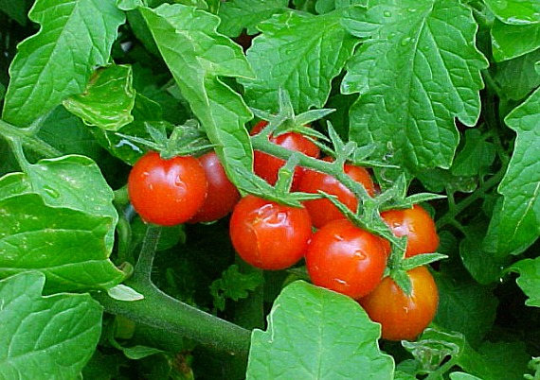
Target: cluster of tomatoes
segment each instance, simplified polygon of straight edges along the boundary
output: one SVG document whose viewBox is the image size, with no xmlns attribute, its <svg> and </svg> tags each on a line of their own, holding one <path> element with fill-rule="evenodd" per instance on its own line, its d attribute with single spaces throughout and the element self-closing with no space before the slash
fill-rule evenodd
<svg viewBox="0 0 540 380">
<path fill-rule="evenodd" d="M 391 250 L 389 242 L 354 225 L 327 199 L 308 200 L 300 209 L 249 195 L 241 199 L 237 190 L 227 177 L 215 153 L 211 152 L 198 158 L 187 156 L 164 160 L 156 152 L 149 152 L 137 162 L 129 176 L 128 189 L 133 206 L 145 221 L 161 225 L 172 225 L 188 222 L 205 222 L 219 219 L 232 211 L 230 223 L 230 235 L 233 246 L 242 259 L 256 267 L 267 270 L 279 270 L 289 268 L 304 258 L 309 276 L 314 284 L 348 295 L 359 302 L 373 320 L 381 323 L 383 338 L 391 340 L 414 339 L 434 318 L 438 302 L 438 291 L 432 276 L 426 267 L 418 267 L 408 272 L 412 287 L 411 293 L 407 294 L 389 277 L 383 277 Z M 396 236 L 407 236 L 406 257 L 435 251 L 439 242 L 434 223 L 428 213 L 419 205 L 410 209 L 385 211 L 381 215 Z M 313 193 L 324 192 L 334 196 L 354 212 L 359 201 L 350 190 L 330 175 L 309 169 L 296 167 L 290 191 Z M 270 141 L 285 148 L 317 158 L 320 152 L 316 144 L 298 133 L 290 132 L 270 137 Z M 259 151 L 254 151 L 254 172 L 271 184 L 276 184 L 278 172 L 286 161 Z M 375 194 L 375 185 L 368 171 L 361 167 L 345 163 L 344 172 L 364 187 L 370 196 Z M 260 132 L 267 122 L 260 122 L 251 130 L 252 135 Z"/>
</svg>

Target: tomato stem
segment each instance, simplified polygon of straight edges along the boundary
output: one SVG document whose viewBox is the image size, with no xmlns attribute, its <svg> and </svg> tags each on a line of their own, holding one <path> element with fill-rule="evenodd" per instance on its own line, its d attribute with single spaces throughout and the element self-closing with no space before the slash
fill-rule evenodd
<svg viewBox="0 0 540 380">
<path fill-rule="evenodd" d="M 36 127 L 32 126 L 26 129 L 16 127 L 0 119 L 0 133 L 6 140 L 19 139 L 22 145 L 28 148 L 44 157 L 49 158 L 57 157 L 62 155 L 62 152 L 61 152 L 36 136 L 35 135 L 38 130 Z"/>
<path fill-rule="evenodd" d="M 451 210 L 450 210 L 440 218 L 436 221 L 436 226 L 438 230 L 442 229 L 445 226 L 452 223 L 452 222 L 458 215 L 472 204 L 478 200 L 484 197 L 485 193 L 495 186 L 499 184 L 504 175 L 506 171 L 506 168 L 502 168 L 479 188 L 465 199 L 455 205 L 455 207 Z"/>
<path fill-rule="evenodd" d="M 139 277 L 134 277 L 125 282 L 128 285 L 145 296 L 143 300 L 129 302 L 116 300 L 111 298 L 104 292 L 93 294 L 94 298 L 110 313 L 124 316 L 138 323 L 150 326 L 159 330 L 159 332 L 166 331 L 169 339 L 179 339 L 186 338 L 194 340 L 205 346 L 217 351 L 226 352 L 230 355 L 245 363 L 247 359 L 250 341 L 250 331 L 193 307 L 171 297 L 161 291 L 154 285 L 145 281 Z M 156 333 L 154 338 L 158 339 L 162 334 Z"/>
<path fill-rule="evenodd" d="M 133 280 L 148 284 L 151 284 L 151 276 L 154 258 L 161 233 L 161 227 L 153 224 L 148 224 L 145 237 L 143 243 L 140 254 L 134 269 Z"/>
</svg>

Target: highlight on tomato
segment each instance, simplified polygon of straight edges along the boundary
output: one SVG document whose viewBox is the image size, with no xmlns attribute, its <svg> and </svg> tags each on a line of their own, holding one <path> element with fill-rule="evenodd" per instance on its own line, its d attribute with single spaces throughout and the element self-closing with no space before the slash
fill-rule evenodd
<svg viewBox="0 0 540 380">
<path fill-rule="evenodd" d="M 375 290 L 358 301 L 372 320 L 381 324 L 383 339 L 396 341 L 403 340 L 414 340 L 429 325 L 436 315 L 439 297 L 437 287 L 432 275 L 425 266 L 421 266 L 407 272 L 412 284 L 412 293 L 408 295 L 389 277 L 385 277 Z"/>
<path fill-rule="evenodd" d="M 358 227 L 346 219 L 339 219 L 326 224 L 313 235 L 305 256 L 307 270 L 311 279 L 314 284 L 349 296 L 356 299 L 364 296 L 371 292 L 380 282 L 384 273 L 389 253 L 389 246 L 385 240 Z"/>
<path fill-rule="evenodd" d="M 439 237 L 436 230 L 436 226 L 434 221 L 425 209 L 419 205 L 415 205 L 409 209 L 391 210 L 382 212 L 381 216 L 391 229 L 396 237 L 407 236 L 407 244 L 405 257 L 409 257 L 424 253 L 431 253 L 437 250 L 439 243 Z"/>
<path fill-rule="evenodd" d="M 206 198 L 208 185 L 205 172 L 199 160 L 191 156 L 179 156 L 164 160 L 157 152 L 148 152 L 135 163 L 128 177 L 128 191 L 131 202 L 134 208 L 144 221 L 164 226 L 170 226 L 184 223 L 193 217 L 202 205 Z"/>
<path fill-rule="evenodd" d="M 320 153 L 318 146 L 302 135 L 296 132 L 288 132 L 277 136 L 270 135 L 269 140 L 273 143 L 293 151 L 297 151 L 305 154 L 311 157 L 318 157 Z M 284 160 L 260 151 L 254 150 L 254 172 L 260 177 L 264 179 L 273 186 L 276 183 L 279 169 L 287 162 Z M 302 167 L 297 167 L 295 170 L 291 189 L 295 190 L 304 171 Z M 250 133 L 252 135 L 258 134 L 269 123 L 266 121 L 259 121 L 252 129 Z"/>
<path fill-rule="evenodd" d="M 353 193 L 333 176 L 313 170 L 305 170 L 298 184 L 298 191 L 309 193 L 316 193 L 323 191 L 329 194 L 337 196 L 338 200 L 347 206 L 351 211 L 355 212 L 358 205 L 358 200 Z M 320 228 L 331 221 L 346 218 L 328 199 L 317 199 L 304 202 L 305 206 L 311 217 L 314 226 Z M 362 184 L 370 196 L 373 196 L 375 192 L 375 186 L 369 173 L 365 168 L 346 163 L 344 165 L 344 172 L 355 181 Z M 322 160 L 328 161 L 332 161 L 332 157 L 326 157 Z"/>
<path fill-rule="evenodd" d="M 295 264 L 303 257 L 312 233 L 312 227 L 309 215 L 305 209 L 288 206 L 269 201 L 252 195 L 248 195 L 239 201 L 233 211 L 230 222 L 230 235 L 234 248 L 242 259 L 255 267 L 267 270 L 278 270 L 287 268 Z"/>
<path fill-rule="evenodd" d="M 205 172 L 208 183 L 208 187 L 207 196 L 202 206 L 190 221 L 191 223 L 202 222 L 210 222 L 222 218 L 231 212 L 234 206 L 240 198 L 240 194 L 235 186 L 228 178 L 222 165 L 219 160 L 216 153 L 211 151 L 198 158 Z"/>
</svg>

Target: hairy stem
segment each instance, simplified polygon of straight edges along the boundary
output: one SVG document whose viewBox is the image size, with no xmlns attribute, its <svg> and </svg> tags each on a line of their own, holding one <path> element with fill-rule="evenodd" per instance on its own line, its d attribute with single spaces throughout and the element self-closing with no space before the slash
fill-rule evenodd
<svg viewBox="0 0 540 380">
<path fill-rule="evenodd" d="M 110 313 L 127 317 L 135 322 L 140 323 L 163 330 L 173 337 L 192 339 L 214 350 L 226 352 L 242 360 L 246 360 L 250 342 L 250 331 L 188 305 L 169 296 L 158 289 L 155 285 L 132 279 L 126 283 L 140 293 L 144 295 L 144 299 L 130 302 L 114 300 L 105 293 L 97 293 L 92 296 L 104 306 L 105 310 Z"/>
<path fill-rule="evenodd" d="M 34 135 L 35 131 L 35 128 L 29 129 L 24 129 L 18 128 L 4 121 L 0 120 L 0 135 L 3 135 L 7 139 L 20 139 L 22 145 L 28 148 L 46 158 L 54 158 L 62 155 L 62 153 L 44 141 Z"/>
<path fill-rule="evenodd" d="M 151 276 L 154 258 L 161 233 L 161 227 L 153 224 L 148 224 L 146 233 L 141 250 L 140 254 L 134 269 L 133 280 L 143 283 L 151 284 Z"/>
<path fill-rule="evenodd" d="M 505 173 L 505 169 L 502 169 L 494 175 L 488 180 L 478 189 L 466 198 L 457 204 L 450 210 L 440 218 L 437 220 L 436 225 L 437 229 L 440 229 L 449 224 L 463 211 L 476 201 L 485 196 L 485 193 L 498 184 L 501 180 Z"/>
</svg>

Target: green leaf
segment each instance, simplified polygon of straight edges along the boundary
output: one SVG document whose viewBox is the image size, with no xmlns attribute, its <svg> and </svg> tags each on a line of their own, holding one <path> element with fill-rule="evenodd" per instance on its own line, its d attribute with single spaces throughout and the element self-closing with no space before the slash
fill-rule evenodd
<svg viewBox="0 0 540 380">
<path fill-rule="evenodd" d="M 528 298 L 525 304 L 529 306 L 540 307 L 540 257 L 533 259 L 527 259 L 521 260 L 511 266 L 508 270 L 519 273 L 519 277 L 516 281 L 518 285 L 523 291 Z"/>
<path fill-rule="evenodd" d="M 66 208 L 79 211 L 108 220 L 109 228 L 106 239 L 106 246 L 111 251 L 114 243 L 114 229 L 118 220 L 118 215 L 112 203 L 114 193 L 105 180 L 100 169 L 93 160 L 83 156 L 72 155 L 53 159 L 42 160 L 28 168 L 27 178 L 34 193 L 39 194 L 47 206 Z"/>
<path fill-rule="evenodd" d="M 5 93 L 5 87 L 0 81 L 0 101 L 3 100 Z"/>
<path fill-rule="evenodd" d="M 486 174 L 488 169 L 492 164 L 495 158 L 495 148 L 494 144 L 486 141 L 487 136 L 483 136 L 481 132 L 476 129 L 473 129 L 465 131 L 465 144 L 462 150 L 456 155 L 451 171 L 454 176 L 476 176 Z"/>
<path fill-rule="evenodd" d="M 496 73 L 494 77 L 501 87 L 502 93 L 501 95 L 513 100 L 520 100 L 526 97 L 533 90 L 540 85 L 540 73 L 535 72 L 535 64 L 540 61 L 540 48 L 534 51 L 517 58 L 499 63 L 496 67 Z"/>
<path fill-rule="evenodd" d="M 252 35 L 257 33 L 256 26 L 261 22 L 268 19 L 273 15 L 278 13 L 282 13 L 288 10 L 288 0 L 268 0 L 264 1 L 256 0 L 233 0 L 222 3 L 218 14 L 222 20 L 218 30 L 222 33 L 231 37 L 236 37 L 240 35 L 245 28 L 248 34 Z"/>
<path fill-rule="evenodd" d="M 82 93 L 95 66 L 105 65 L 109 59 L 111 47 L 117 36 L 117 29 L 125 20 L 124 14 L 116 7 L 116 0 L 102 0 L 97 3 L 93 0 L 70 0 L 59 2 L 55 0 L 37 0 L 29 14 L 30 19 L 42 26 L 38 33 L 22 42 L 18 47 L 18 52 L 10 67 L 10 81 L 5 100 L 3 115 L 5 120 L 17 125 L 25 126 L 41 115 L 54 108 L 69 96 Z"/>
<path fill-rule="evenodd" d="M 460 367 L 465 371 L 484 380 L 516 379 L 522 379 L 526 369 L 527 362 L 529 358 L 525 350 L 525 344 L 521 342 L 516 343 L 500 342 L 494 343 L 485 341 L 476 351 L 471 347 L 460 333 L 448 332 L 438 329 L 428 328 L 416 342 L 402 341 L 402 345 L 415 357 L 427 373 L 432 372 L 446 361 L 452 360 L 454 365 Z"/>
<path fill-rule="evenodd" d="M 146 147 L 142 144 L 136 143 L 113 132 L 97 128 L 92 128 L 91 131 L 97 142 L 110 152 L 114 156 L 129 164 L 133 165 L 146 151 Z M 133 112 L 134 122 L 121 128 L 120 132 L 125 135 L 148 139 L 149 135 L 144 123 L 162 119 L 162 110 L 159 104 L 138 93 L 137 92 Z"/>
<path fill-rule="evenodd" d="M 40 296 L 46 279 L 38 272 L 28 272 L 0 281 L 0 297 L 2 304 L 0 311 L 0 324 L 2 328 L 0 335 L 0 373 L 2 378 L 9 379 L 71 379 L 77 377 L 91 357 L 100 339 L 102 311 L 102 307 L 87 294 L 62 294 L 44 297 Z"/>
<path fill-rule="evenodd" d="M 479 91 L 483 86 L 480 70 L 486 68 L 488 63 L 474 45 L 477 26 L 469 8 L 456 0 L 432 0 L 420 2 L 413 0 L 378 0 L 371 3 L 369 12 L 359 7 L 350 8 L 344 23 L 351 33 L 369 39 L 360 47 L 348 66 L 348 71 L 342 83 L 342 92 L 349 94 L 357 92 L 361 95 L 350 111 L 350 138 L 362 145 L 377 143 L 379 155 L 394 154 L 394 162 L 413 172 L 430 167 L 449 167 L 458 143 L 458 135 L 454 122 L 456 117 L 470 127 L 477 122 L 480 112 L 480 102 Z"/>
<path fill-rule="evenodd" d="M 105 152 L 95 140 L 89 130 L 79 118 L 66 110 L 63 106 L 59 106 L 47 117 L 39 131 L 38 137 L 42 139 L 60 151 L 65 154 L 77 154 L 86 156 L 96 160 L 102 158 Z"/>
<path fill-rule="evenodd" d="M 505 236 L 499 240 L 498 254 L 520 253 L 532 244 L 540 235 L 540 161 L 537 156 L 540 149 L 540 136 L 537 129 L 540 124 L 540 88 L 526 100 L 526 101 L 511 112 L 505 119 L 506 124 L 517 133 L 514 150 L 506 173 L 498 188 L 499 193 L 504 196 L 503 206 L 501 211 L 499 227 L 499 236 Z"/>
<path fill-rule="evenodd" d="M 252 170 L 252 152 L 248 134 L 243 125 L 253 117 L 240 96 L 222 81 L 219 77 L 250 77 L 252 73 L 240 47 L 215 31 L 219 23 L 219 18 L 206 12 L 177 4 L 173 5 L 164 4 L 156 9 L 140 8 L 141 13 L 145 19 L 152 33 L 160 51 L 174 78 L 183 96 L 188 102 L 193 112 L 201 122 L 229 177 L 236 184 L 242 180 L 235 175 L 234 167 L 242 167 L 247 170 Z"/>
<path fill-rule="evenodd" d="M 32 3 L 31 0 L 20 0 L 16 1 L 10 0 L 0 0 L 0 11 L 2 11 L 21 25 L 24 26 L 27 24 L 27 13 Z"/>
<path fill-rule="evenodd" d="M 491 30 L 492 37 L 493 57 L 498 62 L 515 58 L 536 50 L 540 47 L 540 24 L 526 25 L 522 25 L 518 26 L 505 24 L 496 20 Z"/>
<path fill-rule="evenodd" d="M 460 276 L 459 281 L 446 275 L 435 272 L 434 275 L 439 291 L 440 298 L 438 311 L 436 316 L 434 322 L 442 327 L 462 333 L 467 337 L 467 341 L 473 345 L 477 345 L 491 328 L 495 319 L 498 302 L 497 298 L 493 295 L 490 289 L 479 285 L 475 282 L 467 279 L 466 277 Z"/>
<path fill-rule="evenodd" d="M 342 26 L 340 13 L 335 13 L 316 16 L 290 12 L 273 18 L 259 25 L 262 35 L 254 39 L 252 47 L 247 51 L 247 57 L 257 76 L 252 80 L 239 80 L 245 86 L 248 103 L 253 107 L 266 110 L 277 110 L 279 89 L 285 89 L 290 95 L 294 109 L 298 112 L 306 111 L 311 107 L 321 108 L 329 98 L 332 80 L 340 74 L 346 62 L 351 56 L 358 41 L 347 33 Z"/>
<path fill-rule="evenodd" d="M 83 209 L 77 204 L 83 198 L 71 199 L 69 194 L 58 194 L 57 198 L 51 193 L 41 196 L 33 192 L 30 182 L 21 172 L 4 176 L 0 181 L 0 215 L 2 219 L 0 226 L 0 276 L 4 277 L 29 270 L 38 269 L 47 276 L 47 291 L 66 291 L 111 288 L 123 280 L 124 274 L 107 259 L 113 246 L 111 238 L 114 231 L 114 225 L 111 216 L 106 216 L 107 210 L 99 202 L 99 194 L 90 194 L 98 199 L 95 206 L 96 210 L 94 215 L 75 208 Z M 59 205 L 63 200 L 74 208 L 64 208 Z M 73 180 L 75 186 L 81 183 Z M 43 192 L 48 192 L 46 187 Z"/>
<path fill-rule="evenodd" d="M 133 121 L 132 111 L 135 103 L 135 92 L 132 86 L 132 73 L 131 66 L 127 65 L 113 65 L 106 68 L 98 69 L 91 78 L 83 94 L 73 96 L 65 100 L 63 103 L 67 110 L 80 117 L 86 124 L 108 130 L 117 130 Z"/>
<path fill-rule="evenodd" d="M 469 348 L 466 352 L 460 359 L 459 363 L 462 368 L 468 372 L 485 380 L 498 380 L 502 379 L 509 380 L 519 380 L 523 379 L 523 375 L 527 370 L 527 365 L 530 357 L 523 342 L 498 342 L 494 343 L 486 341 L 475 351 Z"/>
<path fill-rule="evenodd" d="M 248 297 L 250 291 L 254 291 L 258 287 L 264 283 L 264 279 L 260 270 L 245 274 L 239 272 L 237 265 L 232 265 L 224 271 L 221 277 L 213 282 L 210 287 L 210 292 L 214 300 L 214 305 L 217 309 L 222 311 L 225 310 L 225 303 L 227 298 L 237 301 Z"/>
<path fill-rule="evenodd" d="M 377 341 L 380 335 L 380 327 L 371 321 L 357 302 L 345 296 L 298 281 L 287 286 L 276 300 L 268 318 L 268 331 L 253 330 L 247 372 L 247 379 L 317 379 L 358 378 L 359 372 L 372 379 L 393 379 L 394 363 L 391 357 L 380 352 Z"/>
<path fill-rule="evenodd" d="M 540 23 L 540 3 L 536 0 L 484 0 L 491 11 L 502 21 L 507 24 L 522 25 L 529 24 Z"/>
<path fill-rule="evenodd" d="M 464 266 L 475 280 L 480 284 L 486 285 L 498 281 L 502 276 L 504 268 L 509 261 L 498 257 L 491 252 L 488 252 L 483 246 L 483 240 L 487 233 L 487 226 L 484 218 L 477 218 L 480 220 L 470 223 L 465 231 L 466 236 L 460 243 L 459 248 L 459 252 Z"/>
<path fill-rule="evenodd" d="M 117 300 L 130 302 L 139 300 L 144 299 L 144 296 L 136 291 L 132 288 L 122 284 L 117 285 L 108 289 L 107 292 L 110 297 Z"/>
</svg>

